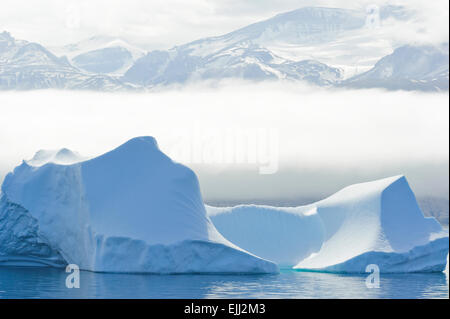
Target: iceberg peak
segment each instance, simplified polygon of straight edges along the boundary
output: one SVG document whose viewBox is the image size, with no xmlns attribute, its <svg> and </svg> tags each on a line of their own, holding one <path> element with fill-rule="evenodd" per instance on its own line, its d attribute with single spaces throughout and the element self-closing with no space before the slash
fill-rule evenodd
<svg viewBox="0 0 450 319">
<path fill-rule="evenodd" d="M 57 164 L 62 165 L 69 165 L 77 163 L 86 159 L 76 152 L 66 148 L 62 148 L 55 150 L 40 150 L 36 152 L 32 159 L 25 161 L 26 164 L 31 166 L 38 167 L 42 166 L 49 163 Z"/>
<path fill-rule="evenodd" d="M 138 164 L 143 166 L 140 167 L 147 167 L 148 161 L 157 160 L 163 160 L 163 159 L 171 161 L 159 148 L 158 144 L 155 138 L 150 136 L 143 136 L 130 139 L 116 148 L 92 160 L 96 161 L 101 160 L 116 160 L 123 163 L 119 165 L 125 165 L 133 163 Z"/>
<path fill-rule="evenodd" d="M 318 202 L 304 206 L 285 208 L 251 205 L 245 205 L 229 208 L 208 208 L 208 213 L 217 229 L 227 238 L 244 249 L 261 257 L 288 266 L 304 270 L 365 273 L 365 266 L 373 263 L 379 266 L 381 272 L 416 272 L 441 271 L 445 268 L 448 251 L 448 234 L 434 218 L 424 217 L 404 174 L 377 180 L 348 186 L 327 198 Z"/>
<path fill-rule="evenodd" d="M 75 153 L 67 149 L 38 152 L 32 163 L 39 164 L 52 162 L 52 165 L 29 166 L 21 165 L 5 178 L 0 199 L 0 225 L 6 225 L 3 230 L 9 235 L 0 239 L 0 264 L 21 265 L 28 263 L 41 265 L 73 263 L 85 270 L 112 272 L 173 273 L 200 272 L 215 273 L 219 272 L 270 273 L 279 271 L 275 264 L 250 254 L 226 240 L 216 229 L 207 215 L 203 202 L 197 177 L 192 170 L 173 161 L 159 150 L 156 140 L 152 137 L 139 137 L 130 140 L 117 148 L 98 157 L 68 165 L 58 164 L 63 160 L 72 159 Z M 11 218 L 21 215 L 40 231 L 29 231 L 32 242 L 44 242 L 51 255 L 30 249 L 24 250 L 20 236 L 25 230 L 18 226 Z"/>
<path fill-rule="evenodd" d="M 140 146 L 145 147 L 155 148 L 159 150 L 158 144 L 155 138 L 151 136 L 139 136 L 141 137 L 136 137 L 129 140 L 117 148 L 128 147 L 136 147 Z"/>
</svg>

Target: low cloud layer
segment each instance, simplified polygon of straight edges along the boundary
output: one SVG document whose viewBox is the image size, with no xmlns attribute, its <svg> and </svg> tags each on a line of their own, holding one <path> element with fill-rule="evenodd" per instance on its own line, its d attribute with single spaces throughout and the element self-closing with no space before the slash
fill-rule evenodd
<svg viewBox="0 0 450 319">
<path fill-rule="evenodd" d="M 9 171 L 23 159 L 30 159 L 37 150 L 67 147 L 87 156 L 99 155 L 136 136 L 149 135 L 156 137 L 162 150 L 177 160 L 185 163 L 199 174 L 203 195 L 208 199 L 253 198 L 315 198 L 325 196 L 348 184 L 405 173 L 418 195 L 448 196 L 448 135 L 449 125 L 448 94 L 429 94 L 406 92 L 384 92 L 376 90 L 344 91 L 330 91 L 298 85 L 229 83 L 216 90 L 203 86 L 193 86 L 185 89 L 142 94 L 115 94 L 57 91 L 7 92 L 0 94 L 0 174 Z M 232 144 L 231 154 L 244 150 L 243 160 L 214 160 L 219 144 L 243 132 L 249 132 L 260 139 L 251 140 L 261 144 Z M 252 159 L 246 158 L 249 149 L 265 151 Z M 275 163 L 275 171 L 261 174 L 261 167 L 267 166 Z M 269 141 L 270 136 L 275 137 L 275 144 Z"/>
</svg>

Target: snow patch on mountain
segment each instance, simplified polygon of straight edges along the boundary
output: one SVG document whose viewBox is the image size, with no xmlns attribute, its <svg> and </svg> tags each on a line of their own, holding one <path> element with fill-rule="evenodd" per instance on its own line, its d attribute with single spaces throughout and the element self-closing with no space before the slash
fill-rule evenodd
<svg viewBox="0 0 450 319">
<path fill-rule="evenodd" d="M 133 85 L 125 85 L 115 78 L 107 75 L 98 75 L 83 71 L 73 66 L 66 57 L 58 57 L 54 54 L 39 44 L 15 39 L 6 31 L 0 34 L 0 90 L 20 90 L 43 89 L 84 89 L 110 91 L 128 90 L 133 89 Z"/>
<path fill-rule="evenodd" d="M 362 28 L 365 23 L 365 16 L 363 12 L 341 9 L 314 7 L 308 7 L 278 15 L 270 19 L 253 24 L 222 36 L 201 39 L 187 44 L 175 47 L 167 51 L 152 51 L 137 61 L 134 66 L 130 68 L 123 78 L 125 82 L 147 86 L 163 85 L 177 83 L 184 83 L 189 80 L 205 80 L 231 78 L 238 78 L 254 81 L 288 79 L 305 81 L 318 85 L 331 85 L 342 80 L 342 72 L 341 68 L 331 67 L 318 61 L 313 57 L 308 56 L 303 59 L 290 59 L 273 53 L 267 46 L 274 43 L 305 44 L 313 45 L 326 42 L 348 31 Z"/>
<path fill-rule="evenodd" d="M 105 36 L 97 35 L 81 41 L 63 46 L 64 47 L 53 47 L 52 50 L 55 54 L 60 55 L 65 55 L 71 59 L 78 55 L 93 51 L 102 49 L 107 48 L 116 48 L 118 47 L 123 48 L 130 52 L 133 58 L 136 59 L 144 55 L 145 51 L 137 46 L 133 45 L 122 39 L 109 36 Z"/>
<path fill-rule="evenodd" d="M 413 46 L 407 45 L 395 49 L 393 53 L 383 58 L 370 70 L 362 74 L 355 76 L 342 84 L 346 86 L 360 88 L 366 88 L 377 87 L 391 89 L 416 90 L 433 91 L 448 91 L 449 87 L 449 50 L 448 43 L 437 46 Z"/>
<path fill-rule="evenodd" d="M 70 61 L 77 67 L 86 71 L 94 73 L 122 75 L 132 66 L 135 61 L 145 55 L 146 51 L 121 39 L 107 36 L 95 36 L 88 39 L 61 47 L 52 48 L 58 56 L 67 56 Z"/>
<path fill-rule="evenodd" d="M 399 23 L 414 23 L 416 14 L 401 6 L 388 6 L 377 7 L 377 25 L 371 27 L 366 10 L 352 10 L 336 8 L 306 7 L 280 14 L 269 19 L 255 23 L 224 35 L 201 39 L 165 50 L 147 52 L 121 39 L 107 36 L 97 36 L 59 48 L 52 48 L 52 53 L 39 45 L 16 40 L 5 33 L 0 34 L 0 90 L 49 88 L 108 91 L 157 89 L 162 86 L 181 85 L 203 81 L 212 82 L 227 79 L 241 79 L 249 81 L 300 81 L 323 87 L 368 88 L 384 88 L 394 90 L 448 91 L 448 45 L 438 46 L 409 46 L 395 34 Z M 16 57 L 19 49 L 23 51 Z"/>
</svg>

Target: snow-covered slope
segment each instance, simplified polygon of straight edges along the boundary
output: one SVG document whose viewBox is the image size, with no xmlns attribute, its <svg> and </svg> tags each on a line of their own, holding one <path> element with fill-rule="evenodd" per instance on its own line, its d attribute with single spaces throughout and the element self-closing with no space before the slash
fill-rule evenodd
<svg viewBox="0 0 450 319">
<path fill-rule="evenodd" d="M 134 59 L 141 57 L 145 52 L 145 50 L 131 44 L 122 39 L 109 36 L 105 36 L 97 35 L 81 41 L 76 43 L 69 44 L 62 47 L 53 47 L 51 48 L 53 52 L 58 55 L 66 55 L 70 59 L 71 59 L 81 54 L 89 52 L 106 48 L 114 48 L 118 47 L 122 48 L 126 50 L 131 54 Z"/>
<path fill-rule="evenodd" d="M 114 90 L 132 89 L 132 86 L 123 84 L 118 80 L 106 75 L 93 75 L 82 71 L 72 65 L 66 57 L 58 57 L 48 50 L 39 44 L 15 39 L 6 31 L 0 34 L 0 90 L 4 90 L 17 89 L 21 90 L 54 88 L 61 89 L 83 89 Z M 101 77 L 101 81 L 97 80 Z"/>
<path fill-rule="evenodd" d="M 330 67 L 310 57 L 302 59 L 291 59 L 279 56 L 270 51 L 267 46 L 276 42 L 293 44 L 304 43 L 313 44 L 326 42 L 337 37 L 340 33 L 364 27 L 365 17 L 364 12 L 341 9 L 314 7 L 307 7 L 290 12 L 278 15 L 270 19 L 253 24 L 222 36 L 201 39 L 166 51 L 152 51 L 138 61 L 124 76 L 124 81 L 149 86 L 164 84 L 183 83 L 189 79 L 196 80 L 205 79 L 241 78 L 249 80 L 267 80 L 282 79 L 301 80 L 320 85 L 329 85 L 343 80 L 340 68 Z"/>
<path fill-rule="evenodd" d="M 248 26 L 221 36 L 200 39 L 165 51 L 153 51 L 137 61 L 124 76 L 124 81 L 145 86 L 165 85 L 193 80 L 237 78 L 255 81 L 270 80 L 299 80 L 322 86 L 329 86 L 339 83 L 346 78 L 370 69 L 381 58 L 392 51 L 394 45 L 386 39 L 386 34 L 376 34 L 367 28 L 366 23 L 367 13 L 363 10 L 354 10 L 318 7 L 305 7 L 289 12 L 280 14 L 272 18 Z M 380 8 L 380 22 L 389 19 L 405 19 L 406 13 L 402 7 L 385 6 Z"/>
<path fill-rule="evenodd" d="M 226 50 L 230 48 L 250 43 L 259 45 L 263 47 L 269 43 L 277 42 L 294 43 L 311 43 L 326 42 L 334 38 L 339 34 L 346 31 L 362 28 L 365 23 L 365 12 L 334 8 L 314 7 L 305 7 L 296 10 L 276 15 L 275 17 L 256 23 L 221 36 L 207 38 L 195 41 L 178 47 L 180 51 L 191 51 L 193 55 L 205 57 L 213 53 Z"/>
<path fill-rule="evenodd" d="M 95 36 L 88 39 L 72 44 L 67 45 L 63 47 L 56 47 L 52 50 L 59 56 L 67 56 L 70 61 L 77 67 L 86 71 L 94 73 L 122 75 L 130 68 L 135 61 L 145 55 L 145 51 L 120 39 L 107 36 Z"/>
<path fill-rule="evenodd" d="M 354 77 L 345 82 L 344 85 L 352 87 L 363 88 L 377 87 L 391 89 L 437 91 L 444 90 L 448 91 L 449 87 L 449 49 L 448 43 L 440 46 L 403 46 L 397 49 L 391 54 L 383 58 L 370 70 Z"/>
<path fill-rule="evenodd" d="M 58 266 L 73 262 L 85 270 L 112 272 L 146 272 L 150 273 L 223 272 L 260 273 L 277 272 L 277 265 L 248 253 L 227 241 L 215 228 L 206 214 L 196 176 L 190 169 L 174 162 L 160 151 L 154 139 L 149 137 L 134 138 L 115 150 L 93 159 L 81 161 L 77 155 L 67 150 L 55 152 L 41 152 L 28 162 L 24 162 L 5 178 L 0 199 L 0 264 L 17 265 L 49 265 Z"/>
<path fill-rule="evenodd" d="M 368 264 L 377 264 L 382 272 L 444 271 L 448 249 L 448 235 L 434 218 L 425 218 L 419 208 L 405 177 L 399 176 L 381 180 L 350 186 L 322 201 L 306 206 L 291 208 L 281 208 L 254 206 L 240 206 L 232 208 L 218 208 L 208 207 L 208 212 L 215 226 L 229 240 L 250 252 L 283 265 L 293 266 L 297 269 L 343 272 L 364 272 Z"/>
<path fill-rule="evenodd" d="M 347 10 L 328 8 L 306 8 L 303 12 L 299 9 L 292 12 L 278 15 L 277 20 L 281 21 L 286 14 L 286 19 L 300 15 L 305 16 L 309 13 L 310 17 L 298 18 L 297 23 L 307 22 L 311 30 L 321 30 L 321 32 L 312 32 L 316 35 L 309 41 L 303 37 L 296 37 L 294 32 L 289 36 L 278 35 L 260 42 L 265 48 L 284 59 L 296 61 L 309 60 L 319 61 L 331 67 L 340 69 L 344 78 L 346 79 L 366 71 L 373 67 L 378 60 L 391 53 L 394 48 L 399 45 L 394 39 L 396 35 L 389 27 L 393 24 L 409 22 L 414 18 L 414 13 L 406 8 L 401 6 L 384 5 L 380 7 L 372 7 L 373 11 L 359 10 Z M 366 23 L 370 14 L 378 14 L 378 22 L 380 27 L 374 27 Z M 322 18 L 316 17 L 323 14 Z"/>
<path fill-rule="evenodd" d="M 72 63 L 79 68 L 90 72 L 97 73 L 110 73 L 117 72 L 123 69 L 132 64 L 132 56 L 130 52 L 125 49 L 121 47 L 113 47 L 109 48 L 104 48 L 87 52 L 82 54 L 78 55 L 72 59 Z"/>
<path fill-rule="evenodd" d="M 60 88 L 115 91 L 140 89 L 145 90 L 161 86 L 185 84 L 192 81 L 218 81 L 231 78 L 253 81 L 300 81 L 324 87 L 378 88 L 432 91 L 448 90 L 448 44 L 440 47 L 426 46 L 407 46 L 408 42 L 399 39 L 397 30 L 418 23 L 415 13 L 401 6 L 385 6 L 374 8 L 375 13 L 337 8 L 306 7 L 277 15 L 269 19 L 252 24 L 224 35 L 204 38 L 165 50 L 145 51 L 120 39 L 107 36 L 96 36 L 80 42 L 52 49 L 56 56 L 41 46 L 35 44 L 28 48 L 33 53 L 27 53 L 25 59 L 16 59 L 13 54 L 17 48 L 26 47 L 28 42 L 15 40 L 5 33 L 0 35 L 0 89 Z M 377 16 L 375 25 L 371 25 L 371 13 Z"/>
<path fill-rule="evenodd" d="M 183 50 L 174 49 L 169 51 L 152 51 L 135 63 L 127 72 L 123 78 L 123 81 L 145 86 L 168 85 L 178 83 L 184 83 L 189 80 L 220 80 L 230 78 L 235 78 L 256 81 L 285 79 L 290 80 L 301 80 L 318 85 L 331 85 L 338 82 L 342 79 L 341 70 L 313 60 L 308 60 L 296 62 L 280 58 L 266 49 L 254 45 L 244 44 L 204 57 L 193 55 Z"/>
<path fill-rule="evenodd" d="M 0 89 L 30 89 L 52 87 L 63 87 L 65 84 L 65 78 L 73 74 L 77 71 L 71 66 L 67 60 L 58 58 L 39 44 L 16 40 L 6 31 L 0 34 Z"/>
</svg>

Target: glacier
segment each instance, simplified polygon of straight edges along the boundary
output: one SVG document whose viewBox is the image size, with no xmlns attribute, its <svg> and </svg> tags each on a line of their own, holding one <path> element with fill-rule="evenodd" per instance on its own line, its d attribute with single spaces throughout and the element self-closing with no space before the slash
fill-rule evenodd
<svg viewBox="0 0 450 319">
<path fill-rule="evenodd" d="M 76 264 L 83 270 L 102 272 L 168 273 L 278 273 L 277 265 L 247 252 L 226 240 L 215 228 L 206 213 L 195 173 L 185 166 L 174 162 L 159 150 L 156 140 L 151 137 L 139 137 L 131 140 L 111 151 L 96 158 L 86 159 L 68 150 L 38 152 L 31 161 L 25 161 L 5 177 L 0 198 L 0 265 L 63 267 L 68 264 Z"/>
<path fill-rule="evenodd" d="M 261 257 L 275 262 L 281 266 L 292 267 L 299 270 L 310 271 L 353 273 L 365 273 L 367 265 L 376 264 L 382 273 L 425 272 L 441 272 L 446 268 L 449 242 L 448 234 L 433 217 L 425 218 L 416 202 L 414 194 L 404 176 L 395 176 L 389 178 L 350 186 L 321 201 L 306 206 L 282 208 L 252 205 L 243 205 L 235 207 L 207 207 L 208 213 L 217 229 L 228 239 L 240 247 Z"/>
</svg>

